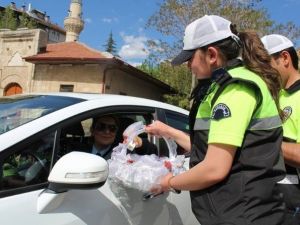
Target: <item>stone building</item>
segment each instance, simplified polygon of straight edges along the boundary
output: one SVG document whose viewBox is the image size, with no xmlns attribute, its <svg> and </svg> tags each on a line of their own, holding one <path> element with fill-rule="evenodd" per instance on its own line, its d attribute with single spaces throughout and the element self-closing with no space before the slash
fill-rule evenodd
<svg viewBox="0 0 300 225">
<path fill-rule="evenodd" d="M 20 15 L 21 13 L 25 13 L 35 20 L 39 29 L 34 29 L 20 28 L 14 31 L 7 29 L 0 29 L 0 96 L 26 92 L 30 92 L 31 88 L 30 86 L 34 72 L 34 65 L 26 62 L 23 58 L 24 57 L 36 54 L 44 48 L 45 48 L 47 43 L 55 43 L 65 41 L 66 33 L 64 29 L 51 22 L 49 16 L 47 16 L 45 12 L 41 12 L 36 9 L 32 9 L 30 4 L 27 10 L 24 5 L 18 9 L 13 1 L 9 8 L 13 9 L 16 15 Z M 6 9 L 0 6 L 0 11 L 4 11 Z"/>
<path fill-rule="evenodd" d="M 50 16 L 45 12 L 42 12 L 39 10 L 31 7 L 30 3 L 26 9 L 25 5 L 20 6 L 22 7 L 17 7 L 15 3 L 13 2 L 12 1 L 9 7 L 13 10 L 17 18 L 24 13 L 26 14 L 32 19 L 36 22 L 36 27 L 37 29 L 41 29 L 45 31 L 47 35 L 47 42 L 50 43 L 64 42 L 66 38 L 66 31 L 62 28 L 54 23 L 50 20 Z M 1 6 L 0 7 L 0 12 L 5 10 L 5 8 Z M 5 28 L 4 30 L 1 31 L 5 31 Z"/>
<path fill-rule="evenodd" d="M 69 15 L 65 18 L 64 22 L 64 26 L 67 33 L 66 42 L 74 41 L 78 41 L 80 32 L 83 30 L 84 26 L 84 22 L 82 18 L 82 0 L 72 0 L 71 2 L 69 12 L 68 10 Z"/>
<path fill-rule="evenodd" d="M 45 51 L 33 56 L 25 57 L 26 61 L 35 64 L 35 72 L 30 87 L 30 92 L 53 92 L 62 91 L 77 92 L 100 93 L 105 93 L 127 95 L 150 98 L 152 99 L 161 100 L 163 94 L 172 92 L 171 88 L 167 85 L 117 58 L 107 53 L 106 54 L 90 48 L 84 44 L 79 42 L 63 42 L 65 43 L 48 44 Z"/>
<path fill-rule="evenodd" d="M 169 94 L 175 92 L 169 86 L 108 53 L 103 53 L 91 48 L 84 44 L 79 42 L 79 35 L 85 25 L 82 18 L 82 0 L 71 0 L 70 8 L 67 16 L 64 21 L 65 30 L 53 24 L 48 21 L 42 19 L 47 18 L 44 14 L 37 10 L 30 10 L 30 15 L 37 19 L 42 29 L 19 29 L 15 31 L 7 30 L 0 30 L 0 95 L 8 95 L 26 92 L 53 92 L 62 91 L 77 92 L 100 93 L 109 93 L 135 96 L 161 100 L 163 94 Z M 62 35 L 55 35 L 55 33 L 66 34 L 62 40 Z M 19 10 L 13 5 L 15 11 Z"/>
<path fill-rule="evenodd" d="M 29 56 L 35 54 L 45 47 L 47 42 L 47 33 L 40 29 L 20 29 L 15 31 L 5 30 L 6 31 L 0 30 L 0 95 L 8 95 L 26 92 L 30 92 L 30 85 L 34 72 L 34 65 L 23 60 L 23 57 Z"/>
</svg>

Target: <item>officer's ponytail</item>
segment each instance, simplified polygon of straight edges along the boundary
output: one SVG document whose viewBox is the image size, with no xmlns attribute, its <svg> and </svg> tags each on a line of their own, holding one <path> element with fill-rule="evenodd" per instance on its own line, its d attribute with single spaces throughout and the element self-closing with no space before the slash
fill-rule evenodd
<svg viewBox="0 0 300 225">
<path fill-rule="evenodd" d="M 260 76 L 265 82 L 277 106 L 279 112 L 281 111 L 279 107 L 279 92 L 281 88 L 281 78 L 277 70 L 271 67 L 271 58 L 266 50 L 257 33 L 248 31 L 249 32 L 242 32 L 238 33 L 234 25 L 232 25 L 231 28 L 232 32 L 238 36 L 240 40 L 230 37 L 212 44 L 209 46 L 214 46 L 218 48 L 223 56 L 224 60 L 227 61 L 236 58 L 240 56 L 243 60 L 245 67 Z"/>
<path fill-rule="evenodd" d="M 279 92 L 282 86 L 281 78 L 277 70 L 271 67 L 271 58 L 268 53 L 256 32 L 240 32 L 238 35 L 241 41 L 241 45 L 242 49 L 241 54 L 245 67 L 259 75 L 264 80 L 267 85 L 270 92 L 276 103 L 278 110 L 279 108 Z"/>
</svg>

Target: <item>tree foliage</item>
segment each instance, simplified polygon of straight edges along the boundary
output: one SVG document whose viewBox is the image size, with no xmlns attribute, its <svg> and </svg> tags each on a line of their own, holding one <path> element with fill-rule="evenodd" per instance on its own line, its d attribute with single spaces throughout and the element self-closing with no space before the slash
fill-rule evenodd
<svg viewBox="0 0 300 225">
<path fill-rule="evenodd" d="M 300 38 L 300 28 L 292 22 L 288 22 L 285 24 L 277 23 L 271 19 L 267 11 L 261 4 L 262 0 L 213 0 L 164 0 L 157 11 L 148 20 L 146 26 L 149 29 L 154 29 L 166 36 L 172 38 L 172 43 L 168 43 L 163 41 L 148 41 L 149 48 L 154 50 L 151 55 L 147 60 L 149 65 L 155 65 L 155 72 L 160 73 L 160 63 L 164 60 L 169 60 L 175 56 L 182 49 L 183 43 L 182 41 L 185 28 L 190 22 L 205 15 L 219 15 L 229 20 L 237 26 L 238 31 L 255 30 L 260 36 L 275 32 L 288 36 L 293 42 Z M 177 69 L 173 68 L 172 73 L 177 73 Z M 185 87 L 177 87 L 178 91 Z"/>
<path fill-rule="evenodd" d="M 8 7 L 6 7 L 4 11 L 0 12 L 0 29 L 3 28 L 8 29 L 15 30 L 18 28 L 22 28 L 26 27 L 30 29 L 35 28 L 39 27 L 38 26 L 37 22 L 27 14 L 25 13 L 26 12 L 18 13 L 12 9 L 11 8 L 9 5 Z"/>
<path fill-rule="evenodd" d="M 18 29 L 17 28 L 18 21 L 17 19 L 17 15 L 10 7 L 6 7 L 4 11 L 1 13 L 0 28 L 4 28 L 14 30 Z"/>
<path fill-rule="evenodd" d="M 270 33 L 274 33 L 281 34 L 285 36 L 290 38 L 293 42 L 296 42 L 297 38 L 298 40 L 300 36 L 300 31 L 299 27 L 295 24 L 292 22 L 290 21 L 285 24 L 277 24 L 273 27 L 270 29 Z"/>
<path fill-rule="evenodd" d="M 21 12 L 23 13 L 19 16 L 19 27 L 26 27 L 30 29 L 33 29 L 38 27 L 38 25 L 36 21 L 27 14 L 25 12 Z"/>
<path fill-rule="evenodd" d="M 300 28 L 292 22 L 288 22 L 284 24 L 280 23 L 275 23 L 270 17 L 266 9 L 261 6 L 262 0 L 216 0 L 212 1 L 208 0 L 165 0 L 160 6 L 159 10 L 150 17 L 146 25 L 147 28 L 152 28 L 167 36 L 171 36 L 175 41 L 169 45 L 165 42 L 149 42 L 150 47 L 157 49 L 163 49 L 163 51 L 156 52 L 165 58 L 169 58 L 175 55 L 182 47 L 182 40 L 185 28 L 190 22 L 207 14 L 219 15 L 231 21 L 237 25 L 238 30 L 242 31 L 247 30 L 255 30 L 261 35 L 270 34 L 268 33 L 278 32 L 289 37 L 293 42 L 300 38 Z"/>
<path fill-rule="evenodd" d="M 187 97 L 189 95 L 191 87 L 191 79 L 192 77 L 190 72 L 186 66 L 184 65 L 174 68 L 168 61 L 162 62 L 159 64 L 152 64 L 150 60 L 146 60 L 142 65 L 138 67 L 138 68 L 151 75 L 155 78 L 160 80 L 174 88 L 179 94 L 168 94 L 164 95 L 164 99 L 169 103 L 180 106 L 180 107 L 188 109 L 189 107 L 189 101 Z"/>
<path fill-rule="evenodd" d="M 114 55 L 118 54 L 117 53 L 116 46 L 116 42 L 114 41 L 112 32 L 110 32 L 108 40 L 107 41 L 105 45 L 104 43 L 105 51 L 110 53 Z"/>
</svg>

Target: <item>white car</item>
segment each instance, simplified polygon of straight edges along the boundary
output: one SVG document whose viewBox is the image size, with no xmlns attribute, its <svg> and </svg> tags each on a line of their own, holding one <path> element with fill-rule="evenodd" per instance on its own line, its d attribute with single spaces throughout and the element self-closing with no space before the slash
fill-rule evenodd
<svg viewBox="0 0 300 225">
<path fill-rule="evenodd" d="M 116 95 L 85 94 L 69 93 L 50 93 L 44 94 L 19 95 L 0 98 L 0 217 L 1 225 L 18 225 L 22 224 L 39 225 L 119 225 L 164 225 L 168 224 L 185 225 L 198 224 L 191 210 L 189 192 L 184 191 L 179 194 L 171 193 L 166 193 L 153 197 L 134 189 L 114 185 L 107 177 L 108 167 L 107 161 L 98 156 L 78 151 L 90 136 L 90 128 L 93 118 L 101 115 L 112 114 L 119 117 L 120 124 L 137 121 L 143 121 L 146 125 L 157 119 L 183 131 L 188 132 L 188 111 L 179 108 L 168 104 L 146 99 Z M 157 147 L 158 155 L 168 155 L 166 143 L 161 139 L 150 139 Z M 184 167 L 188 168 L 189 159 L 187 155 Z M 177 153 L 182 154 L 179 147 Z"/>
</svg>

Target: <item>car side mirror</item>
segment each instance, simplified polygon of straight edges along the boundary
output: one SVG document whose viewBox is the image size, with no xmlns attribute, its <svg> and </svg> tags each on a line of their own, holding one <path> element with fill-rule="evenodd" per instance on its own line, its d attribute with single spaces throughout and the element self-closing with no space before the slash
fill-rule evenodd
<svg viewBox="0 0 300 225">
<path fill-rule="evenodd" d="M 37 213 L 45 213 L 50 212 L 60 206 L 64 199 L 66 192 L 71 189 L 93 189 L 101 187 L 105 183 L 108 176 L 108 165 L 106 161 L 99 156 L 88 153 L 80 152 L 72 152 L 65 155 L 57 161 L 52 170 L 48 178 L 49 184 L 48 188 L 40 193 L 37 202 Z"/>
<path fill-rule="evenodd" d="M 93 154 L 81 152 L 72 152 L 65 155 L 57 161 L 50 173 L 48 178 L 49 184 L 48 189 L 58 193 L 64 192 L 70 189 L 93 189 L 101 187 L 105 183 L 108 176 L 108 164 L 105 159 Z"/>
</svg>

